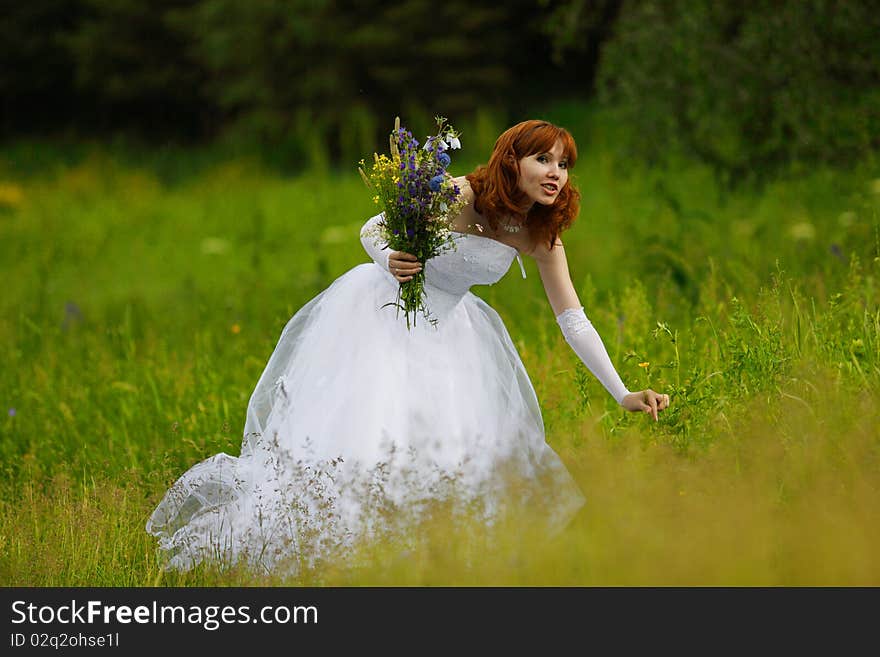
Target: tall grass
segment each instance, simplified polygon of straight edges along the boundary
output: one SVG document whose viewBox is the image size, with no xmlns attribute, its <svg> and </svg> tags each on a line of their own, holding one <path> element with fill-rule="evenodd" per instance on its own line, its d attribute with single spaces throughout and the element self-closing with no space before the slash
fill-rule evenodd
<svg viewBox="0 0 880 657">
<path fill-rule="evenodd" d="M 548 439 L 580 483 L 589 502 L 559 538 L 500 532 L 492 536 L 428 519 L 415 549 L 368 545 L 357 564 L 326 564 L 292 579 L 262 579 L 252 573 L 204 568 L 182 575 L 162 571 L 143 523 L 170 483 L 193 463 L 218 452 L 238 453 L 248 397 L 288 317 L 340 274 L 366 259 L 357 237 L 361 224 L 374 210 L 360 180 L 350 172 L 314 171 L 293 177 L 278 175 L 255 158 L 213 159 L 199 155 L 175 165 L 146 152 L 141 160 L 100 147 L 40 156 L 39 145 L 13 145 L 0 154 L 0 270 L 7 283 L 0 301 L 0 335 L 8 348 L 0 382 L 0 582 L 5 585 L 392 584 L 877 584 L 880 580 L 880 441 L 877 385 L 880 380 L 880 182 L 869 168 L 802 173 L 753 190 L 721 190 L 706 171 L 687 162 L 665 172 L 626 164 L 614 153 L 613 130 L 600 121 L 582 122 L 570 107 L 552 110 L 575 131 L 583 153 L 573 174 L 583 194 L 581 217 L 564 239 L 575 286 L 627 386 L 671 393 L 673 406 L 658 421 L 621 411 L 570 351 L 559 333 L 535 268 L 475 291 L 502 313 L 541 400 Z"/>
</svg>

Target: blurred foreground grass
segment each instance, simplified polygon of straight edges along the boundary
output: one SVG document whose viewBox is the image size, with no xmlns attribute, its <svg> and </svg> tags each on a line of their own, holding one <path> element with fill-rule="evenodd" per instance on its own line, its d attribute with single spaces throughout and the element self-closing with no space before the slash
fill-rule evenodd
<svg viewBox="0 0 880 657">
<path fill-rule="evenodd" d="M 801 172 L 757 190 L 722 191 L 704 169 L 683 164 L 677 169 L 624 168 L 605 132 L 570 120 L 583 153 L 573 173 L 583 195 L 581 217 L 565 238 L 572 275 L 582 301 L 628 387 L 670 392 L 674 404 L 655 425 L 646 416 L 623 413 L 581 365 L 560 336 L 533 264 L 527 261 L 528 280 L 512 274 L 495 286 L 473 289 L 499 311 L 516 343 L 542 403 L 548 439 L 581 484 L 588 504 L 562 537 L 500 532 L 492 537 L 428 518 L 416 549 L 371 545 L 361 566 L 324 565 L 292 581 L 267 583 L 385 584 L 792 584 L 880 584 L 880 290 L 880 181 L 869 167 Z M 216 585 L 267 582 L 251 574 L 202 568 L 185 576 L 162 572 L 143 523 L 170 483 L 195 462 L 221 451 L 237 455 L 247 400 L 286 321 L 299 307 L 350 267 L 365 261 L 357 231 L 374 210 L 360 180 L 349 172 L 312 171 L 288 179 L 249 159 L 206 161 L 178 180 L 97 147 L 72 158 L 28 156 L 42 167 L 16 167 L 24 145 L 0 153 L 0 271 L 6 284 L 0 303 L 0 337 L 8 347 L 0 382 L 0 583 L 7 585 Z M 487 151 L 455 166 L 462 174 Z"/>
<path fill-rule="evenodd" d="M 142 526 L 163 486 L 133 470 L 128 476 L 110 477 L 97 472 L 80 481 L 61 473 L 45 481 L 26 478 L 16 495 L 6 497 L 0 522 L 3 556 L 0 578 L 7 585 L 89 586 L 224 585 L 502 585 L 623 585 L 779 585 L 856 586 L 880 584 L 880 507 L 878 503 L 877 398 L 866 396 L 853 401 L 834 394 L 835 386 L 827 382 L 803 392 L 810 409 L 790 396 L 773 402 L 755 399 L 734 426 L 717 428 L 718 440 L 699 454 L 684 456 L 664 443 L 647 440 L 637 427 L 610 441 L 597 430 L 596 417 L 561 424 L 576 440 L 558 449 L 588 498 L 586 506 L 562 535 L 551 537 L 502 527 L 494 534 L 447 521 L 442 513 L 421 527 L 415 547 L 386 544 L 368 546 L 350 562 L 324 564 L 297 577 L 273 577 L 202 567 L 187 574 L 163 573 L 156 559 L 153 542 Z"/>
</svg>

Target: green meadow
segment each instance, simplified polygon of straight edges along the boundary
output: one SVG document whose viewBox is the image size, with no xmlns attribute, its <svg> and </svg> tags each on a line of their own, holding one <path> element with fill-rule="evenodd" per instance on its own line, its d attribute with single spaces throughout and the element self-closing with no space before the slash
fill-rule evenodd
<svg viewBox="0 0 880 657">
<path fill-rule="evenodd" d="M 600 119 L 582 120 L 563 108 L 556 119 L 573 130 L 582 153 L 572 175 L 583 196 L 580 217 L 564 238 L 572 277 L 583 304 L 628 388 L 669 392 L 673 403 L 655 424 L 648 415 L 622 411 L 562 339 L 533 262 L 526 259 L 527 280 L 514 267 L 497 285 L 472 289 L 499 312 L 518 348 L 542 404 L 547 439 L 579 482 L 588 503 L 561 535 L 550 537 L 500 529 L 490 537 L 437 516 L 426 519 L 414 548 L 368 544 L 352 563 L 326 563 L 287 578 L 205 565 L 185 574 L 164 571 L 144 522 L 169 485 L 192 464 L 219 452 L 238 455 L 248 398 L 285 324 L 298 308 L 352 267 L 368 260 L 359 243 L 359 227 L 376 211 L 355 167 L 330 167 L 318 148 L 298 173 L 281 172 L 256 155 L 220 151 L 19 141 L 0 149 L 0 339 L 5 346 L 0 384 L 0 584 L 5 586 L 456 585 L 879 585 L 880 577 L 880 171 L 871 160 L 840 170 L 793 167 L 781 178 L 747 186 L 721 186 L 709 170 L 680 159 L 660 169 L 631 161 L 615 149 L 614 132 Z M 451 171 L 460 175 L 487 158 L 499 126 L 485 120 L 463 130 L 463 152 Z"/>
</svg>

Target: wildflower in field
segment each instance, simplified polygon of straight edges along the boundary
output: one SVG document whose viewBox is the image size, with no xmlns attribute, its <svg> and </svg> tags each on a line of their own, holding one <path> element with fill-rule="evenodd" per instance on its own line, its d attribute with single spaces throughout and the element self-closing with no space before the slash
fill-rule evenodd
<svg viewBox="0 0 880 657">
<path fill-rule="evenodd" d="M 236 323 L 231 326 L 231 330 L 233 334 L 239 334 L 241 330 L 240 325 Z"/>
<path fill-rule="evenodd" d="M 845 211 L 838 216 L 838 223 L 844 227 L 848 227 L 855 223 L 857 219 L 856 213 L 852 211 Z"/>
<path fill-rule="evenodd" d="M 806 221 L 802 221 L 792 225 L 789 229 L 789 235 L 794 239 L 808 241 L 814 239 L 816 234 L 816 230 L 812 223 Z"/>
<path fill-rule="evenodd" d="M 11 418 L 12 417 L 16 416 L 17 412 L 15 408 L 13 407 L 12 407 L 8 409 L 8 414 Z"/>
<path fill-rule="evenodd" d="M 639 367 L 647 369 L 649 367 L 650 363 L 648 362 L 642 362 L 638 364 Z"/>
<path fill-rule="evenodd" d="M 221 255 L 226 253 L 230 247 L 230 243 L 225 239 L 217 237 L 207 237 L 202 240 L 200 247 L 202 253 L 208 255 Z"/>
<path fill-rule="evenodd" d="M 13 209 L 19 207 L 22 203 L 24 199 L 24 195 L 22 189 L 17 185 L 10 183 L 4 183 L 0 182 L 0 206 L 5 206 Z"/>
<path fill-rule="evenodd" d="M 62 323 L 62 329 L 66 331 L 71 328 L 74 324 L 83 322 L 83 314 L 78 304 L 72 301 L 66 301 L 64 308 L 64 317 Z"/>
</svg>

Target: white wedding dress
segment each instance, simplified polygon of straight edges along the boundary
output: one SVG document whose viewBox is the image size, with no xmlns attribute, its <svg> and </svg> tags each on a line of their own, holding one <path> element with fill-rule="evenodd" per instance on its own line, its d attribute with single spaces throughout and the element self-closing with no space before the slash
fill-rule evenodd
<svg viewBox="0 0 880 657">
<path fill-rule="evenodd" d="M 169 568 L 187 569 L 204 560 L 226 563 L 244 562 L 273 571 L 287 564 L 313 563 L 316 558 L 338 554 L 358 539 L 381 536 L 392 524 L 398 532 L 423 514 L 433 500 L 456 501 L 490 523 L 503 510 L 533 509 L 546 520 L 548 533 L 561 528 L 583 504 L 582 494 L 555 452 L 546 443 L 539 403 L 521 360 L 498 313 L 468 290 L 475 285 L 494 284 L 507 272 L 518 253 L 513 247 L 479 235 L 452 233 L 455 248 L 426 262 L 425 295 L 436 326 L 419 317 L 412 330 L 393 307 L 381 307 L 396 298 L 398 282 L 376 262 L 355 266 L 300 309 L 287 323 L 249 401 L 240 457 L 220 453 L 192 467 L 169 490 L 148 521 L 146 530 L 156 536 Z"/>
</svg>

